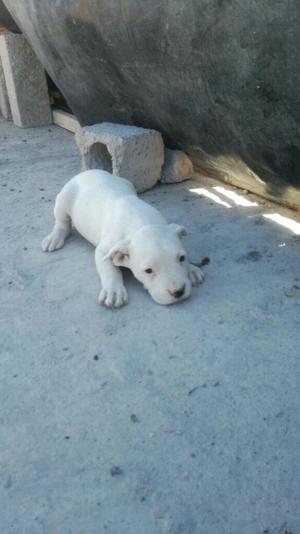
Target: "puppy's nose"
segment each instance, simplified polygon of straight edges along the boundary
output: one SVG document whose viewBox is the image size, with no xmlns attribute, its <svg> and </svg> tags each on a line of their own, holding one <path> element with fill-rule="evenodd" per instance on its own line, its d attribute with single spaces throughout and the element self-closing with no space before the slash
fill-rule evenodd
<svg viewBox="0 0 300 534">
<path fill-rule="evenodd" d="M 179 289 L 177 290 L 172 292 L 172 295 L 177 299 L 178 299 L 183 296 L 183 295 L 185 291 L 185 285 L 184 285 Z"/>
</svg>

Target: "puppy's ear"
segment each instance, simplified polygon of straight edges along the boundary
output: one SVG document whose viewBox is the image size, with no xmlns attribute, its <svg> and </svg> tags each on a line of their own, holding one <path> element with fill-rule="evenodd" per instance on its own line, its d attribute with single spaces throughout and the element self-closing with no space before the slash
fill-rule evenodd
<svg viewBox="0 0 300 534">
<path fill-rule="evenodd" d="M 125 266 L 128 264 L 129 256 L 129 242 L 128 240 L 124 240 L 117 243 L 117 244 L 113 246 L 103 259 L 105 260 L 109 258 L 110 258 L 115 266 Z"/>
<path fill-rule="evenodd" d="M 179 237 L 182 237 L 187 235 L 187 229 L 183 226 L 176 224 L 168 224 L 169 228 L 175 232 Z"/>
</svg>

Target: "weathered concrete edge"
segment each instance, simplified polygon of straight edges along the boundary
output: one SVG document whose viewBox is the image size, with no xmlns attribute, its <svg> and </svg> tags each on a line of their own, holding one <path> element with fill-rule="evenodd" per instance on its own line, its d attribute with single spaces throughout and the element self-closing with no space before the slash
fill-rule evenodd
<svg viewBox="0 0 300 534">
<path fill-rule="evenodd" d="M 11 111 L 9 97 L 7 89 L 5 77 L 2 65 L 1 56 L 0 58 L 0 111 L 5 119 L 8 120 L 12 120 L 12 116 Z"/>
<path fill-rule="evenodd" d="M 13 122 L 18 126 L 22 128 L 45 126 L 53 123 L 51 110 L 45 73 L 43 68 L 31 47 L 25 36 L 20 34 L 4 33 L 0 35 L 0 51 L 1 59 L 10 105 Z M 23 84 L 26 79 L 26 85 Z"/>
</svg>

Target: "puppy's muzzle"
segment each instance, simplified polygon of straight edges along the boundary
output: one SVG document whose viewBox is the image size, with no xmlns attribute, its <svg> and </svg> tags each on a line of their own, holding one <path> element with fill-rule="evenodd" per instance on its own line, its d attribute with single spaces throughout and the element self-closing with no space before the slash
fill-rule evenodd
<svg viewBox="0 0 300 534">
<path fill-rule="evenodd" d="M 184 284 L 181 288 L 174 291 L 169 291 L 170 295 L 177 299 L 181 298 L 184 294 L 185 290 L 185 286 Z"/>
</svg>

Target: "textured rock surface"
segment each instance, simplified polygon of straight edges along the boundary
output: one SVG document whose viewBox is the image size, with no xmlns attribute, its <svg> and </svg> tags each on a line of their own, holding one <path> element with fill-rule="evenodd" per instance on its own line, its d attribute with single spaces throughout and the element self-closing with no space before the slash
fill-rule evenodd
<svg viewBox="0 0 300 534">
<path fill-rule="evenodd" d="M 211 156 L 238 156 L 267 184 L 272 194 L 280 197 L 288 184 L 300 187 L 300 67 L 299 0 L 151 0 L 76 0 L 4 0 L 5 4 L 31 42 L 42 63 L 64 95 L 82 125 L 107 121 L 153 128 L 163 133 L 165 141 L 174 148 L 180 148 L 200 162 L 204 151 Z"/>
<path fill-rule="evenodd" d="M 300 476 L 299 471 L 300 416 L 299 411 L 299 299 L 286 296 L 284 290 L 299 284 L 300 244 L 289 229 L 266 220 L 261 214 L 278 212 L 278 206 L 243 207 L 225 196 L 214 181 L 188 182 L 172 186 L 160 185 L 142 196 L 158 208 L 169 221 L 183 224 L 190 230 L 184 244 L 194 262 L 209 256 L 205 283 L 185 302 L 168 307 L 158 307 L 129 273 L 125 273 L 130 305 L 116 312 L 97 306 L 99 283 L 95 268 L 93 247 L 78 235 L 71 236 L 63 249 L 50 255 L 42 253 L 40 243 L 53 224 L 53 200 L 60 189 L 79 168 L 78 152 L 72 135 L 56 127 L 22 130 L 0 119 L 0 247 L 0 476 L 0 534 L 279 534 L 300 532 L 299 499 Z"/>
<path fill-rule="evenodd" d="M 162 172 L 161 183 L 176 183 L 184 181 L 193 177 L 193 165 L 189 157 L 182 151 L 176 150 L 165 149 L 165 160 Z"/>
<path fill-rule="evenodd" d="M 1 58 L 0 60 L 0 111 L 4 117 L 8 120 L 12 119 L 11 118 L 11 113 L 8 94 L 7 91 L 6 83 L 2 66 Z"/>
<path fill-rule="evenodd" d="M 121 177 L 126 178 L 132 182 L 136 188 L 138 192 L 142 192 L 152 187 L 159 181 L 164 160 L 164 149 L 162 137 L 159 132 L 153 130 L 124 125 L 105 123 L 85 127 L 76 132 L 76 141 L 82 157 L 82 170 L 97 168 L 101 168 Z"/>
<path fill-rule="evenodd" d="M 16 125 L 20 127 L 30 127 L 46 125 L 52 123 L 52 118 L 45 74 L 43 69 L 31 47 L 23 35 L 11 34 L 0 35 L 0 53 L 13 120 Z"/>
</svg>

